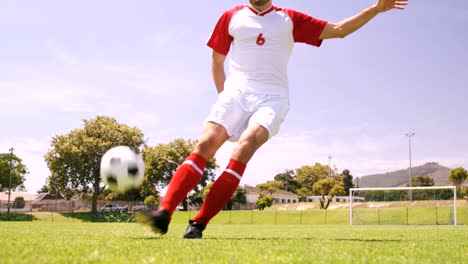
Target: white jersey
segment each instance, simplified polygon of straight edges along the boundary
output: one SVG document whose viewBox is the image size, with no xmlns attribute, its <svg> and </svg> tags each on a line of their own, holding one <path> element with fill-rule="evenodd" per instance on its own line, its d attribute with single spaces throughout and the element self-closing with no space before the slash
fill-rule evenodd
<svg viewBox="0 0 468 264">
<path fill-rule="evenodd" d="M 288 96 L 288 86 L 287 67 L 294 43 L 298 41 L 319 47 L 323 41 L 318 38 L 328 22 L 313 18 L 305 14 L 289 9 L 285 9 L 274 6 L 260 13 L 249 5 L 242 5 L 227 10 L 220 18 L 208 42 L 208 46 L 217 52 L 226 55 L 231 51 L 229 61 L 229 75 L 226 80 L 224 88 L 226 92 L 245 92 L 257 94 L 262 94 Z"/>
</svg>

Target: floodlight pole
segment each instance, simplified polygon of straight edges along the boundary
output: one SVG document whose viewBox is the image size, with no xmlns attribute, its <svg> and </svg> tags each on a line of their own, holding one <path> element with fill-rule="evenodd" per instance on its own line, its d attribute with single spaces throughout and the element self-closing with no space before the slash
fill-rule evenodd
<svg viewBox="0 0 468 264">
<path fill-rule="evenodd" d="M 54 180 L 55 186 L 55 211 L 58 212 L 58 204 L 57 195 L 58 191 L 57 186 L 57 174 L 55 177 L 55 182 Z"/>
<path fill-rule="evenodd" d="M 457 212 L 456 207 L 457 209 L 456 198 L 457 196 L 456 187 L 454 187 L 454 200 L 453 204 L 454 208 L 454 224 L 456 227 L 457 223 Z"/>
<path fill-rule="evenodd" d="M 412 187 L 412 171 L 411 154 L 411 137 L 415 135 L 415 133 L 413 132 L 409 132 L 404 135 L 408 136 L 409 142 L 409 187 Z M 409 193 L 409 201 L 412 201 L 412 191 L 410 188 Z"/>
<path fill-rule="evenodd" d="M 352 218 L 353 214 L 353 207 L 352 209 L 353 203 L 353 189 L 350 189 L 349 193 L 349 197 L 350 205 L 349 203 L 350 213 L 350 225 L 353 225 L 353 216 Z"/>
<path fill-rule="evenodd" d="M 331 162 L 332 156 L 329 155 L 328 157 L 329 161 L 329 168 L 328 177 L 330 180 L 331 176 Z"/>
<path fill-rule="evenodd" d="M 13 157 L 13 153 L 14 149 L 12 146 L 9 150 L 11 155 L 10 156 L 10 165 L 9 182 L 9 188 L 8 197 L 7 214 L 11 213 L 10 212 L 10 208 L 11 206 L 10 200 L 11 194 L 12 177 L 13 169 L 13 161 L 12 163 Z"/>
</svg>

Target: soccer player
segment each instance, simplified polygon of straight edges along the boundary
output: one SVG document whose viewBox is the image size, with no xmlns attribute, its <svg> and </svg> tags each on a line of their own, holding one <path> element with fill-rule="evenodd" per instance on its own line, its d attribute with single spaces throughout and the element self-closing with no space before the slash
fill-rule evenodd
<svg viewBox="0 0 468 264">
<path fill-rule="evenodd" d="M 228 139 L 237 141 L 228 165 L 212 187 L 198 214 L 191 220 L 183 238 L 201 238 L 203 231 L 211 219 L 228 203 L 239 184 L 247 164 L 256 151 L 270 138 L 277 133 L 289 109 L 287 66 L 294 43 L 299 42 L 319 47 L 324 39 L 343 38 L 362 27 L 378 14 L 393 9 L 404 9 L 408 0 L 379 0 L 372 6 L 355 15 L 337 23 L 320 20 L 294 10 L 274 6 L 271 0 L 249 0 L 249 4 L 234 7 L 224 12 L 216 25 L 207 45 L 213 49 L 212 58 L 212 75 L 219 96 L 209 115 L 198 143 L 193 151 L 176 171 L 171 180 L 166 193 L 158 209 L 148 214 L 151 226 L 155 232 L 162 234 L 167 232 L 171 216 L 178 205 L 199 182 L 207 162 Z M 227 54 L 230 53 L 229 64 L 230 75 L 226 77 L 224 66 Z"/>
</svg>

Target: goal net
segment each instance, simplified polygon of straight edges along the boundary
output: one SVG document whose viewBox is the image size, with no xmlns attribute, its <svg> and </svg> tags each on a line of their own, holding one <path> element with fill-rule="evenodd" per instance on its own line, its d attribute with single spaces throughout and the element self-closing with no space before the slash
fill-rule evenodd
<svg viewBox="0 0 468 264">
<path fill-rule="evenodd" d="M 350 225 L 457 225 L 456 190 L 456 186 L 432 186 L 430 187 L 361 188 L 351 188 L 349 200 L 350 216 Z"/>
</svg>

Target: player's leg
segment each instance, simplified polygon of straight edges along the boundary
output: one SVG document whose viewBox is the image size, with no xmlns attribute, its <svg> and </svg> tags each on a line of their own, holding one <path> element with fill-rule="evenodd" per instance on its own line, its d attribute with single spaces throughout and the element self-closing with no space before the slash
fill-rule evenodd
<svg viewBox="0 0 468 264">
<path fill-rule="evenodd" d="M 246 130 L 242 133 L 232 154 L 231 159 L 226 169 L 215 182 L 210 191 L 199 213 L 191 220 L 184 236 L 186 238 L 201 238 L 203 230 L 208 223 L 228 202 L 237 188 L 246 166 L 248 162 L 254 154 L 268 139 L 276 134 L 288 111 L 289 107 L 289 102 L 288 98 L 274 97 L 260 100 L 262 102 L 258 108 L 252 115 L 249 120 L 249 124 Z"/>
<path fill-rule="evenodd" d="M 159 208 L 151 214 L 149 223 L 155 232 L 165 234 L 167 231 L 170 218 L 176 207 L 197 184 L 200 180 L 206 165 L 207 161 L 213 157 L 218 149 L 239 126 L 244 124 L 248 117 L 239 104 L 233 97 L 224 94 L 220 94 L 207 119 L 203 132 L 195 149 L 181 166 L 179 166 L 169 184 L 168 189 Z"/>
<path fill-rule="evenodd" d="M 229 201 L 236 190 L 239 184 L 247 163 L 258 149 L 269 139 L 269 131 L 264 127 L 258 124 L 251 124 L 242 134 L 233 152 L 229 163 L 223 172 L 213 185 L 209 193 L 198 214 L 191 220 L 184 236 L 186 238 L 202 238 L 202 232 L 207 224 L 215 215 L 219 213 Z"/>
<path fill-rule="evenodd" d="M 142 214 L 138 217 L 140 222 L 144 222 L 149 224 L 155 233 L 163 234 L 167 233 L 170 220 L 172 215 L 176 208 L 193 188 L 197 185 L 201 178 L 208 160 L 212 158 L 221 145 L 227 140 L 228 136 L 225 128 L 219 124 L 207 122 L 197 145 L 195 149 L 177 169 L 172 178 L 169 184 L 165 195 L 158 209 L 148 214 Z"/>
<path fill-rule="evenodd" d="M 207 122 L 201 136 L 195 149 L 178 168 L 174 174 L 170 182 L 166 193 L 160 205 L 160 208 L 167 211 L 172 215 L 176 208 L 191 190 L 197 185 L 201 178 L 208 160 L 212 158 L 223 143 L 227 140 L 228 136 L 225 128 L 217 123 Z"/>
</svg>

